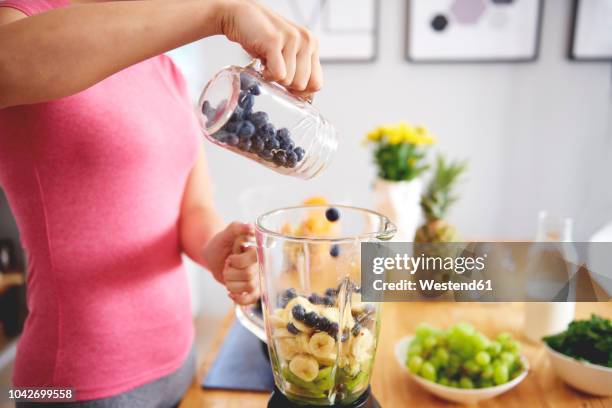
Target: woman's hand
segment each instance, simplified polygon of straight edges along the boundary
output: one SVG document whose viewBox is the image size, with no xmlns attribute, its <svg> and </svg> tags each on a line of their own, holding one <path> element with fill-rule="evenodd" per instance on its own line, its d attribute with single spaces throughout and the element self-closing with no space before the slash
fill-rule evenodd
<svg viewBox="0 0 612 408">
<path fill-rule="evenodd" d="M 222 0 L 225 5 L 220 19 L 220 29 L 227 38 L 240 44 L 250 55 L 261 59 L 265 66 L 264 76 L 285 86 L 296 93 L 304 95 L 308 95 L 319 90 L 323 82 L 321 65 L 319 59 L 319 47 L 318 40 L 305 28 L 295 24 L 254 1 L 250 0 Z"/>
<path fill-rule="evenodd" d="M 257 271 L 257 257 L 255 248 L 251 247 L 242 252 L 241 243 L 247 238 L 253 235 L 253 229 L 251 225 L 238 222 L 234 222 L 213 237 L 205 247 L 204 254 L 206 265 L 211 271 L 216 279 L 225 285 L 232 300 L 239 304 L 244 305 L 253 303 L 259 298 L 259 283 Z"/>
</svg>

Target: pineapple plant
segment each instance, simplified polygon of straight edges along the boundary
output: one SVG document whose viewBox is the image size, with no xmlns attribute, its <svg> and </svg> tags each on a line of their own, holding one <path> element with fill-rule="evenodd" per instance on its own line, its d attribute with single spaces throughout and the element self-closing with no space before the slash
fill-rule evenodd
<svg viewBox="0 0 612 408">
<path fill-rule="evenodd" d="M 441 154 L 437 158 L 435 173 L 425 193 L 422 197 L 420 204 L 425 217 L 425 224 L 416 231 L 413 245 L 415 254 L 421 253 L 430 257 L 439 257 L 443 258 L 457 256 L 458 246 L 444 245 L 445 243 L 456 242 L 460 240 L 458 232 L 454 226 L 444 221 L 449 209 L 458 198 L 452 192 L 462 174 L 467 168 L 467 162 L 455 161 L 448 162 Z M 421 268 L 419 275 L 423 278 L 443 282 L 448 281 L 451 277 L 451 272 L 443 268 L 439 269 L 434 269 Z M 427 297 L 436 297 L 445 296 L 445 292 L 424 289 L 420 292 Z"/>
<path fill-rule="evenodd" d="M 420 204 L 425 217 L 425 224 L 418 229 L 414 238 L 414 243 L 433 243 L 456 242 L 460 239 L 455 227 L 451 225 L 444 220 L 450 207 L 456 202 L 457 197 L 453 195 L 453 190 L 462 173 L 467 169 L 467 163 L 463 161 L 454 161 L 448 162 L 441 154 L 437 158 L 435 173 L 424 195 L 422 196 Z"/>
</svg>

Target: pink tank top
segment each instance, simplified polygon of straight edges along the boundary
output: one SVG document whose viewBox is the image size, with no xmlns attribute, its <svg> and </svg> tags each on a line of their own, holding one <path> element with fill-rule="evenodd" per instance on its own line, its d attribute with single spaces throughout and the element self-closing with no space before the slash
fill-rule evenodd
<svg viewBox="0 0 612 408">
<path fill-rule="evenodd" d="M 18 347 L 14 377 L 14 386 L 62 386 L 75 388 L 78 401 L 115 395 L 161 377 L 177 369 L 188 354 L 193 338 L 189 293 L 183 266 L 177 225 L 182 196 L 188 175 L 196 159 L 199 145 L 198 127 L 182 76 L 167 56 L 158 56 L 130 67 L 77 94 L 46 103 L 0 109 L 0 184 L 5 191 L 16 218 L 28 259 L 28 317 Z M 0 6 L 12 7 L 30 15 L 66 5 L 67 0 L 0 0 Z"/>
</svg>

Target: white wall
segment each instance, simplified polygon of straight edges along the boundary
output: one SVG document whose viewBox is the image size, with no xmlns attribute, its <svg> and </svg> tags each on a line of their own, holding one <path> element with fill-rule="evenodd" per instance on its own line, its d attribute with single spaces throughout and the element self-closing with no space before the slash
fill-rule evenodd
<svg viewBox="0 0 612 408">
<path fill-rule="evenodd" d="M 367 64 L 328 64 L 324 66 L 325 88 L 316 99 L 316 105 L 341 133 L 341 146 L 334 163 L 328 171 L 314 180 L 306 182 L 280 176 L 206 143 L 218 208 L 227 219 L 241 216 L 236 200 L 240 192 L 252 185 L 276 185 L 280 203 L 287 199 L 298 201 L 308 192 L 337 190 L 336 199 L 350 197 L 353 204 L 370 205 L 369 186 L 375 173 L 368 151 L 359 144 L 364 133 L 380 123 L 406 120 L 428 125 L 438 136 L 440 149 L 451 156 L 469 158 L 471 166 L 468 178 L 463 187 L 462 196 L 450 217 L 467 237 L 491 237 L 528 238 L 534 233 L 537 210 L 544 209 L 577 217 L 578 240 L 606 219 L 612 219 L 611 201 L 598 204 L 605 187 L 592 179 L 591 173 L 611 136 L 610 121 L 612 108 L 610 63 L 577 63 L 566 60 L 570 18 L 570 0 L 546 1 L 540 57 L 537 62 L 524 64 L 488 64 L 414 65 L 403 60 L 405 0 L 386 0 L 381 2 L 379 58 L 376 62 Z M 195 98 L 208 78 L 221 66 L 246 62 L 244 52 L 220 38 L 213 38 L 179 50 L 174 56 L 184 70 Z"/>
</svg>

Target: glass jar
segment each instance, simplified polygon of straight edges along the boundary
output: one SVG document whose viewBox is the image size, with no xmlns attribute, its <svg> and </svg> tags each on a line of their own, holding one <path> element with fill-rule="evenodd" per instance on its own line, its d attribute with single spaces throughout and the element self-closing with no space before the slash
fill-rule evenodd
<svg viewBox="0 0 612 408">
<path fill-rule="evenodd" d="M 256 60 L 246 67 L 230 66 L 219 71 L 209 82 L 204 89 L 199 100 L 200 125 L 206 138 L 217 145 L 255 161 L 281 174 L 308 179 L 317 175 L 329 165 L 337 148 L 337 135 L 333 126 L 323 118 L 317 109 L 308 101 L 295 96 L 279 85 L 265 80 L 261 74 L 261 66 Z"/>
</svg>

